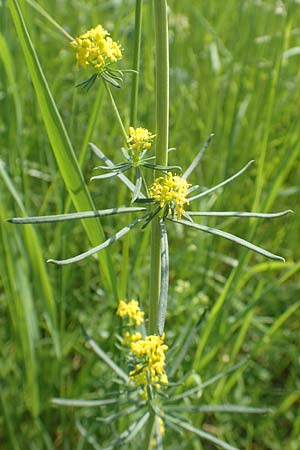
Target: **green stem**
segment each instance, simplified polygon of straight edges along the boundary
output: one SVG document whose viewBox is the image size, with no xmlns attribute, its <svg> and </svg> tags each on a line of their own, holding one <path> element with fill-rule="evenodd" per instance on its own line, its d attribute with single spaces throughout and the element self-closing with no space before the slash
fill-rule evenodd
<svg viewBox="0 0 300 450">
<path fill-rule="evenodd" d="M 167 5 L 166 0 L 154 0 L 155 37 L 156 49 L 156 132 L 157 136 L 156 141 L 156 164 L 161 165 L 167 165 L 168 134 L 169 132 L 169 61 L 168 38 Z M 157 333 L 158 306 L 160 289 L 160 274 L 161 270 L 160 257 L 160 232 L 158 218 L 152 220 L 151 241 L 150 283 L 149 294 L 150 298 L 149 309 L 149 333 L 153 334 Z"/>
<path fill-rule="evenodd" d="M 135 39 L 134 46 L 133 65 L 132 69 L 136 71 L 132 75 L 131 105 L 130 118 L 130 125 L 136 128 L 137 117 L 138 95 L 139 72 L 140 66 L 140 60 L 141 40 L 142 20 L 142 16 L 143 0 L 136 0 L 135 17 Z"/>
<path fill-rule="evenodd" d="M 145 435 L 145 450 L 150 450 L 153 448 L 152 441 L 153 434 L 153 430 L 155 419 L 155 415 L 153 411 L 150 411 L 150 415 L 148 420 Z"/>
<path fill-rule="evenodd" d="M 143 0 L 136 0 L 135 17 L 135 35 L 134 48 L 133 63 L 132 68 L 137 72 L 133 72 L 132 77 L 131 99 L 130 120 L 130 125 L 136 128 L 137 116 L 138 94 L 139 73 L 140 63 L 141 35 L 142 25 L 142 12 Z M 123 256 L 120 289 L 120 297 L 125 299 L 127 289 L 128 281 L 129 259 L 129 253 L 130 243 L 131 237 L 129 232 L 124 239 L 122 255 Z"/>
<path fill-rule="evenodd" d="M 120 115 L 116 104 L 112 94 L 110 88 L 106 82 L 104 80 L 104 84 L 110 100 L 111 102 L 114 113 L 119 124 L 123 135 L 125 140 L 125 145 L 127 148 L 127 140 L 128 136 L 127 134 Z"/>
</svg>

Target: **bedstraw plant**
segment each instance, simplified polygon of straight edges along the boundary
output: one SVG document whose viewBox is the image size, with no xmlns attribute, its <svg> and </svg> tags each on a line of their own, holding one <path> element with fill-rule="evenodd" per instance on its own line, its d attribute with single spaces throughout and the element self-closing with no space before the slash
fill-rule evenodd
<svg viewBox="0 0 300 450">
<path fill-rule="evenodd" d="M 114 286 L 116 301 L 116 320 L 120 321 L 120 334 L 115 337 L 121 362 L 116 362 L 86 333 L 86 338 L 90 348 L 113 370 L 120 390 L 104 399 L 94 401 L 56 398 L 52 400 L 55 405 L 109 407 L 106 416 L 98 418 L 100 423 L 108 424 L 117 431 L 111 440 L 103 443 L 98 441 L 88 433 L 84 425 L 78 421 L 78 430 L 93 448 L 107 450 L 124 448 L 163 449 L 167 433 L 192 434 L 223 449 L 232 450 L 236 448 L 211 434 L 189 420 L 190 412 L 202 413 L 209 412 L 267 413 L 268 409 L 233 405 L 206 405 L 201 402 L 202 390 L 245 364 L 243 360 L 229 369 L 203 382 L 199 378 L 192 386 L 188 383 L 189 373 L 180 380 L 172 380 L 181 362 L 188 351 L 190 339 L 183 345 L 179 357 L 172 356 L 172 348 L 168 348 L 168 328 L 166 324 L 169 281 L 169 254 L 168 227 L 181 226 L 224 238 L 269 258 L 283 261 L 283 258 L 244 239 L 222 230 L 199 223 L 198 217 L 232 217 L 269 219 L 288 214 L 289 210 L 273 213 L 230 211 L 202 211 L 197 209 L 197 201 L 232 182 L 245 173 L 253 161 L 249 162 L 236 173 L 210 188 L 203 188 L 193 180 L 193 173 L 213 138 L 212 133 L 184 171 L 179 165 L 168 165 L 168 153 L 184 150 L 179 142 L 177 150 L 169 147 L 169 51 L 167 5 L 166 0 L 154 0 L 156 92 L 153 96 L 156 107 L 156 129 L 150 131 L 147 124 L 137 124 L 137 93 L 140 58 L 142 0 L 137 0 L 133 68 L 126 71 L 118 67 L 126 52 L 119 41 L 114 41 L 104 27 L 99 24 L 75 38 L 70 37 L 70 46 L 74 49 L 78 68 L 89 72 L 89 77 L 78 84 L 77 89 L 93 90 L 99 88 L 98 83 L 103 83 L 109 99 L 123 138 L 123 146 L 120 150 L 121 162 L 112 161 L 92 142 L 90 148 L 101 162 L 91 179 L 93 183 L 105 183 L 106 179 L 115 178 L 117 183 L 123 183 L 129 191 L 127 206 L 118 206 L 112 198 L 105 209 L 97 210 L 90 204 L 91 210 L 47 216 L 13 218 L 8 221 L 14 224 L 33 224 L 102 218 L 113 215 L 129 216 L 128 223 L 110 236 L 95 245 L 95 239 L 91 239 L 92 247 L 83 253 L 60 260 L 51 258 L 47 261 L 59 266 L 73 264 L 106 249 L 119 240 L 135 229 L 142 234 L 147 227 L 151 227 L 149 289 L 149 297 L 141 299 L 144 306 L 148 303 L 146 315 L 136 299 L 128 300 L 119 297 L 118 287 Z M 130 76 L 132 80 L 131 124 L 127 129 L 123 123 L 111 89 L 126 89 Z M 10 7 L 20 32 L 26 29 L 17 1 L 10 1 Z M 106 275 L 110 280 L 111 289 L 115 282 L 113 270 L 107 266 Z M 196 333 L 205 318 L 203 314 L 190 333 L 190 337 Z M 76 206 L 76 194 L 72 199 Z M 138 441 L 137 435 L 144 436 Z"/>
</svg>

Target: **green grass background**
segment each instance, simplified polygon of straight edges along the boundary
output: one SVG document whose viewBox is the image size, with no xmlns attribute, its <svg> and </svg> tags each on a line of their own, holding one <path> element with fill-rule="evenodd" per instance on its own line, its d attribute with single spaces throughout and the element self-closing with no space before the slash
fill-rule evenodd
<svg viewBox="0 0 300 450">
<path fill-rule="evenodd" d="M 256 161 L 242 177 L 199 202 L 199 210 L 253 210 L 265 212 L 293 209 L 295 214 L 268 221 L 255 219 L 203 219 L 202 222 L 234 233 L 285 257 L 286 263 L 270 262 L 218 238 L 177 228 L 170 228 L 170 295 L 166 328 L 168 345 L 176 350 L 207 307 L 207 314 L 176 377 L 194 370 L 205 380 L 249 355 L 249 364 L 205 390 L 200 402 L 212 404 L 229 403 L 273 408 L 267 416 L 209 414 L 192 416 L 195 424 L 242 449 L 265 450 L 298 450 L 300 429 L 299 328 L 300 311 L 299 248 L 299 161 L 300 3 L 295 0 L 281 2 L 269 1 L 235 0 L 206 2 L 169 0 L 171 87 L 170 146 L 178 149 L 170 155 L 170 163 L 187 167 L 211 131 L 215 137 L 202 162 L 189 181 L 210 187 L 238 170 L 252 158 Z M 101 229 L 96 226 L 88 231 L 79 223 L 17 227 L 4 222 L 10 216 L 57 213 L 75 209 L 72 205 L 72 161 L 58 162 L 66 148 L 53 150 L 57 142 L 48 122 L 48 133 L 43 120 L 42 95 L 34 86 L 7 3 L 0 3 L 0 228 L 0 329 L 1 349 L 0 372 L 0 448 L 7 449 L 88 449 L 93 447 L 80 437 L 75 424 L 76 415 L 87 421 L 101 444 L 109 430 L 92 419 L 106 412 L 57 408 L 50 404 L 51 397 L 104 398 L 109 390 L 116 388 L 112 375 L 87 347 L 81 329 L 82 324 L 112 357 L 119 358 L 114 339 L 118 326 L 115 316 L 116 298 L 111 286 L 113 277 L 121 278 L 123 263 L 121 243 L 114 244 L 99 263 L 94 259 L 68 267 L 47 266 L 44 261 L 49 257 L 61 258 L 73 255 L 88 248 L 87 232 L 92 240 L 101 239 Z M 106 95 L 95 87 L 88 94 L 76 89 L 74 84 L 86 78 L 84 71 L 76 71 L 73 53 L 64 35 L 26 1 L 20 1 L 26 24 L 47 81 L 87 183 L 97 161 L 86 146 L 90 139 L 115 161 L 119 161 L 122 136 Z M 37 3 L 74 37 L 101 22 L 122 44 L 125 56 L 119 67 L 131 69 L 134 33 L 134 1 L 51 1 L 41 0 Z M 151 2 L 145 1 L 144 7 L 138 117 L 138 124 L 155 131 L 154 64 L 154 40 Z M 147 309 L 149 256 L 146 230 L 143 235 L 132 232 L 128 272 L 127 297 L 137 297 Z M 97 209 L 128 204 L 128 192 L 115 180 L 88 184 Z M 130 78 L 128 74 L 122 89 L 113 92 L 125 124 L 129 127 L 130 101 Z M 209 449 L 213 446 L 186 435 L 179 448 L 176 434 L 171 429 L 165 438 L 170 448 Z M 102 220 L 103 231 L 109 235 L 126 224 L 126 218 Z"/>
</svg>

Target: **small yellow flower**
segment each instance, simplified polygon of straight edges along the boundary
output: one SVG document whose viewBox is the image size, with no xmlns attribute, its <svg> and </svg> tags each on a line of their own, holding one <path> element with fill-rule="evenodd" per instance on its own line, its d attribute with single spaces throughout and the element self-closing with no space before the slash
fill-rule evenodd
<svg viewBox="0 0 300 450">
<path fill-rule="evenodd" d="M 116 314 L 123 319 L 126 317 L 133 320 L 137 326 L 141 325 L 144 321 L 144 312 L 141 311 L 139 307 L 138 303 L 136 300 L 132 300 L 127 303 L 125 301 L 121 300 L 119 303 Z"/>
<path fill-rule="evenodd" d="M 126 331 L 123 336 L 122 343 L 123 346 L 130 347 L 131 343 L 134 342 L 138 341 L 138 340 L 142 339 L 142 336 L 140 332 L 133 333 L 133 334 L 128 331 Z"/>
<path fill-rule="evenodd" d="M 150 188 L 150 196 L 156 200 L 160 203 L 160 207 L 162 208 L 166 205 L 169 205 L 171 209 L 175 209 L 179 221 L 184 213 L 184 204 L 190 204 L 187 198 L 188 190 L 191 185 L 187 183 L 185 179 L 179 176 L 173 175 L 170 171 L 166 176 L 159 177 L 155 179 L 155 180 Z"/>
<path fill-rule="evenodd" d="M 142 386 L 144 387 L 143 392 L 143 397 L 147 399 L 147 384 L 155 384 L 156 388 L 160 390 L 161 384 L 168 384 L 168 379 L 164 369 L 165 363 L 165 352 L 169 347 L 163 343 L 165 336 L 150 335 L 145 338 L 131 343 L 130 348 L 133 355 L 140 361 L 136 364 L 134 369 L 129 373 L 130 379 L 137 387 Z"/>
<path fill-rule="evenodd" d="M 100 71 L 109 63 L 114 62 L 123 57 L 120 45 L 111 38 L 109 33 L 101 25 L 97 25 L 96 27 L 89 30 L 75 39 L 70 44 L 76 51 L 76 57 L 78 66 L 85 67 L 92 66 L 96 71 Z"/>
<path fill-rule="evenodd" d="M 140 154 L 145 150 L 149 150 L 152 144 L 152 142 L 156 135 L 151 133 L 148 129 L 140 127 L 138 128 L 129 127 L 129 135 L 127 141 L 129 145 L 129 152 L 134 162 L 138 162 Z"/>
</svg>

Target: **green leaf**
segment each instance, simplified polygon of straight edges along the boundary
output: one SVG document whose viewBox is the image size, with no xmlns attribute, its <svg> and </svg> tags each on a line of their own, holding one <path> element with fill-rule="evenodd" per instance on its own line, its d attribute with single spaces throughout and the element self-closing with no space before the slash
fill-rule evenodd
<svg viewBox="0 0 300 450">
<path fill-rule="evenodd" d="M 249 407 L 238 405 L 225 404 L 223 405 L 189 405 L 181 406 L 175 405 L 171 407 L 165 408 L 169 411 L 183 412 L 188 412 L 192 413 L 195 412 L 214 413 L 223 412 L 228 413 L 251 414 L 266 414 L 270 412 L 270 408 L 263 408 Z"/>
<path fill-rule="evenodd" d="M 248 168 L 254 161 L 255 160 L 251 160 L 239 171 L 233 175 L 217 185 L 207 190 L 188 199 L 190 202 L 197 199 L 205 196 L 223 186 L 229 183 L 239 176 L 248 169 Z"/>
<path fill-rule="evenodd" d="M 174 362 L 172 360 L 171 370 L 169 370 L 169 374 L 170 378 L 173 377 L 177 370 L 180 366 L 188 350 L 193 342 L 194 338 L 198 332 L 200 327 L 202 324 L 206 314 L 206 309 L 203 314 L 202 314 L 197 322 L 193 327 L 189 326 L 189 332 L 185 338 L 185 339 L 182 345 L 179 353 Z"/>
<path fill-rule="evenodd" d="M 119 404 L 121 400 L 110 398 L 112 399 L 94 400 L 90 400 L 72 399 L 56 398 L 52 398 L 50 402 L 56 405 L 70 407 L 96 407 L 109 405 L 114 404 Z"/>
<path fill-rule="evenodd" d="M 232 446 L 208 433 L 201 430 L 182 420 L 177 419 L 172 416 L 165 414 L 163 416 L 167 423 L 170 422 L 187 431 L 189 431 L 204 439 L 217 445 L 223 449 L 226 450 L 240 450 L 237 448 Z"/>
<path fill-rule="evenodd" d="M 145 167 L 149 168 L 153 170 L 164 171 L 162 172 L 168 171 L 175 170 L 178 169 L 181 173 L 182 169 L 180 166 L 171 165 L 173 166 L 165 166 L 152 164 L 144 162 L 141 165 Z"/>
<path fill-rule="evenodd" d="M 102 79 L 106 82 L 107 82 L 113 86 L 113 87 L 117 88 L 121 88 L 121 85 L 116 81 L 117 80 L 113 78 L 106 72 L 101 72 L 100 75 Z"/>
<path fill-rule="evenodd" d="M 133 193 L 133 197 L 132 198 L 131 203 L 134 203 L 139 197 L 141 192 L 142 184 L 142 175 L 141 171 L 139 167 L 136 167 L 136 182 L 135 189 Z"/>
<path fill-rule="evenodd" d="M 146 211 L 146 208 L 140 207 L 125 207 L 123 208 L 114 208 L 102 210 L 97 210 L 85 212 L 73 213 L 64 214 L 58 215 L 54 215 L 30 217 L 22 218 L 24 217 L 14 218 L 8 219 L 7 221 L 14 224 L 25 224 L 44 223 L 48 223 L 65 221 L 82 219 L 96 217 L 100 217 L 118 214 L 123 214 L 135 212 Z"/>
<path fill-rule="evenodd" d="M 95 247 L 94 247 L 87 251 L 74 257 L 63 260 L 48 259 L 47 262 L 52 263 L 59 265 L 65 265 L 77 262 L 82 260 L 94 254 L 99 252 L 105 248 L 112 244 L 132 230 L 136 225 L 144 219 L 144 217 L 137 219 L 130 224 L 126 226 L 119 231 L 101 244 Z"/>
<path fill-rule="evenodd" d="M 240 368 L 242 366 L 247 362 L 248 362 L 249 358 L 244 358 L 243 360 L 227 369 L 217 374 L 205 381 L 201 384 L 195 387 L 185 391 L 177 395 L 170 398 L 167 402 L 172 403 L 172 402 L 176 402 L 192 395 L 196 394 L 200 391 L 198 390 L 204 389 L 208 386 L 213 384 L 224 377 Z"/>
<path fill-rule="evenodd" d="M 164 220 L 160 219 L 159 223 L 160 229 L 160 240 L 161 244 L 160 246 L 161 268 L 161 282 L 159 299 L 158 312 L 158 331 L 161 336 L 164 330 L 166 314 L 167 312 L 168 292 L 169 278 L 169 258 L 168 241 L 167 232 Z"/>
<path fill-rule="evenodd" d="M 25 23 L 19 4 L 17 0 L 8 0 L 9 8 L 24 55 L 25 60 L 33 83 L 41 113 L 52 149 L 54 153 L 59 169 L 74 205 L 77 211 L 88 210 L 94 209 L 94 205 L 86 185 L 78 163 L 69 137 L 67 133 L 56 105 L 34 48 Z M 91 243 L 93 245 L 105 236 L 99 221 L 92 220 L 88 220 L 83 223 L 84 228 Z M 114 282 L 115 276 L 109 257 L 105 252 L 100 257 L 100 265 L 110 288 L 117 295 Z"/>
<path fill-rule="evenodd" d="M 224 217 L 244 217 L 265 218 L 273 218 L 280 217 L 293 212 L 292 210 L 287 210 L 276 213 L 271 213 L 239 212 L 233 212 L 229 211 L 215 212 L 216 211 L 208 212 L 204 212 L 198 211 L 194 212 L 190 211 L 188 213 L 189 216 L 203 216 Z"/>
<path fill-rule="evenodd" d="M 141 228 L 141 229 L 145 229 L 146 227 L 153 218 L 160 212 L 161 208 L 159 205 L 155 210 L 154 210 L 147 216 L 145 221 Z"/>
<path fill-rule="evenodd" d="M 283 261 L 286 260 L 282 257 L 272 253 L 245 240 L 229 233 L 213 228 L 198 224 L 193 223 L 183 220 L 178 220 L 170 218 L 167 220 L 171 220 L 176 223 L 180 223 L 189 227 L 215 235 L 219 236 L 236 243 L 260 254 L 271 259 L 275 259 Z"/>
<path fill-rule="evenodd" d="M 211 133 L 199 152 L 194 159 L 190 165 L 186 170 L 182 176 L 182 178 L 187 179 L 195 168 L 196 168 L 202 158 L 203 155 L 210 144 L 214 135 L 215 134 Z"/>
<path fill-rule="evenodd" d="M 106 156 L 97 146 L 90 142 L 90 146 L 95 155 L 101 159 L 108 167 L 114 167 L 114 165 L 110 159 L 106 157 Z M 129 189 L 133 193 L 135 189 L 135 185 L 123 174 L 121 173 L 117 174 L 117 175 Z M 140 195 L 141 198 L 145 198 L 145 197 L 141 192 Z"/>
<path fill-rule="evenodd" d="M 121 174 L 127 170 L 127 168 L 120 169 L 117 171 L 111 172 L 99 175 L 91 177 L 90 180 L 91 181 L 103 179 L 114 177 L 119 175 L 120 174 Z"/>
<path fill-rule="evenodd" d="M 102 350 L 99 346 L 90 336 L 86 336 L 87 340 L 87 342 L 94 352 L 115 372 L 117 376 L 118 376 L 127 383 L 129 382 L 129 378 L 125 372 L 111 359 L 107 353 Z"/>
<path fill-rule="evenodd" d="M 58 330 L 57 311 L 55 300 L 52 289 L 46 269 L 42 252 L 38 237 L 33 227 L 29 226 L 25 228 L 24 232 L 26 248 L 30 263 L 36 272 L 36 280 L 38 280 L 40 292 L 40 298 L 43 303 L 43 313 L 52 338 L 57 356 L 61 355 L 59 336 Z M 0 159 L 0 174 L 7 188 L 23 214 L 26 215 L 27 213 L 23 204 L 21 198 L 8 174 L 5 169 L 3 162 Z M 0 213 L 1 220 L 3 220 L 2 214 Z"/>
</svg>

